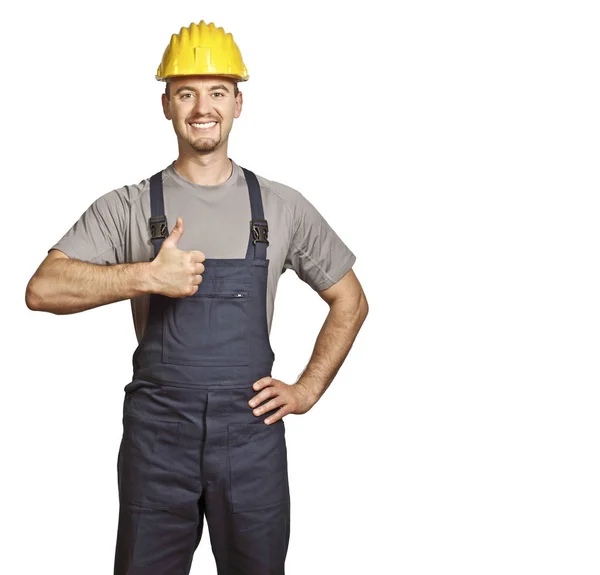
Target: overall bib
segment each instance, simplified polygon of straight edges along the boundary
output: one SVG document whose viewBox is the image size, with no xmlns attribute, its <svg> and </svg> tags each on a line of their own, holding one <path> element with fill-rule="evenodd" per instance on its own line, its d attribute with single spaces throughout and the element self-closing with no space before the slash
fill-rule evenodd
<svg viewBox="0 0 600 575">
<path fill-rule="evenodd" d="M 194 295 L 177 299 L 151 293 L 147 328 L 133 356 L 133 379 L 125 388 L 123 412 L 123 434 L 117 462 L 120 507 L 114 566 L 114 575 L 187 575 L 202 535 L 205 515 L 211 544 L 219 575 L 283 575 L 290 532 L 290 505 L 284 420 L 268 425 L 263 422 L 275 409 L 256 417 L 247 402 L 256 394 L 251 384 L 271 373 L 274 357 L 269 339 L 266 309 L 268 261 L 266 257 L 268 232 L 258 180 L 253 173 L 243 168 L 248 188 L 252 216 L 246 259 L 206 259 L 202 282 Z M 155 258 L 168 231 L 164 208 L 161 171 L 150 180 L 151 215 L 150 224 Z"/>
</svg>

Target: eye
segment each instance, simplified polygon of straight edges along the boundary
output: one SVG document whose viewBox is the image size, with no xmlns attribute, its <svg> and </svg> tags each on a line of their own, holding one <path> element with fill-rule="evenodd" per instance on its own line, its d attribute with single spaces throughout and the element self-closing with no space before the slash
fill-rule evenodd
<svg viewBox="0 0 600 575">
<path fill-rule="evenodd" d="M 213 95 L 216 96 L 222 96 L 220 97 L 224 96 L 224 93 L 220 92 L 214 92 Z"/>
<path fill-rule="evenodd" d="M 182 99 L 188 99 L 185 97 L 189 96 L 192 96 L 192 93 L 186 92 L 188 93 L 183 93 L 181 96 Z"/>
</svg>

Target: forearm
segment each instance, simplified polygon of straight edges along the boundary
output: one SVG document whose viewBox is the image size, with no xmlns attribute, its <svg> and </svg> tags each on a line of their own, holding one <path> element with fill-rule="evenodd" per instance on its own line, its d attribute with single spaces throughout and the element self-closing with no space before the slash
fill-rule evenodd
<svg viewBox="0 0 600 575">
<path fill-rule="evenodd" d="M 150 262 L 143 262 L 128 264 L 104 265 L 93 264 L 74 259 L 61 258 L 50 262 L 39 269 L 28 284 L 26 298 L 28 307 L 37 311 L 45 311 L 57 314 L 72 314 L 118 301 L 129 299 L 147 293 L 151 293 Z"/>
<path fill-rule="evenodd" d="M 367 314 L 366 300 L 362 299 L 357 303 L 341 301 L 333 303 L 316 340 L 312 354 L 308 364 L 296 383 L 304 386 L 311 397 L 313 403 L 316 403 L 330 385 L 349 352 Z"/>
</svg>

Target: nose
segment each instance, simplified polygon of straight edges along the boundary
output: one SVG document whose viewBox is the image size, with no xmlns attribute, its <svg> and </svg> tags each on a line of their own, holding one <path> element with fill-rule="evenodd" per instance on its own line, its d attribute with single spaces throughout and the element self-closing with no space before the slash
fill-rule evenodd
<svg viewBox="0 0 600 575">
<path fill-rule="evenodd" d="M 194 114 L 202 117 L 209 114 L 212 110 L 212 105 L 210 99 L 210 95 L 208 94 L 198 93 L 196 100 L 196 104 L 194 107 Z"/>
</svg>

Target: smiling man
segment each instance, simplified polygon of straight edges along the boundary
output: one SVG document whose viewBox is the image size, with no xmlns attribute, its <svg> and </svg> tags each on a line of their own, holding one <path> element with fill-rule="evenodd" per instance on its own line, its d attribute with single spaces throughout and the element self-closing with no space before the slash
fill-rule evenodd
<svg viewBox="0 0 600 575">
<path fill-rule="evenodd" d="M 369 310 L 364 293 L 352 268 L 356 258 L 310 202 L 297 190 L 255 174 L 227 157 L 228 139 L 234 121 L 242 112 L 243 98 L 236 84 L 249 78 L 233 36 L 203 21 L 173 35 L 156 74 L 158 80 L 167 82 L 162 101 L 164 116 L 172 122 L 179 148 L 177 160 L 137 185 L 124 186 L 99 197 L 52 248 L 26 287 L 27 307 L 57 314 L 74 313 L 126 299 L 130 299 L 138 344 L 133 354 L 133 376 L 125 388 L 122 438 L 117 461 L 120 505 L 114 575 L 188 575 L 206 518 L 214 557 L 221 575 L 283 575 L 290 533 L 290 502 L 284 416 L 307 413 L 327 390 L 349 351 Z M 308 365 L 295 383 L 288 384 L 271 376 L 274 356 L 269 339 L 277 281 L 283 272 L 291 268 L 329 305 L 329 312 L 319 332 Z"/>
<path fill-rule="evenodd" d="M 167 83 L 166 91 L 163 101 L 163 107 L 166 118 L 172 120 L 174 128 L 180 142 L 187 142 L 192 149 L 198 152 L 211 152 L 217 149 L 220 144 L 226 143 L 228 136 L 233 124 L 233 119 L 240 116 L 242 105 L 242 95 L 235 84 L 231 81 L 226 81 L 228 85 L 218 78 L 212 77 L 193 79 L 188 78 L 174 79 Z M 213 108 L 204 116 L 199 116 L 196 110 L 198 98 L 205 98 L 211 102 Z M 173 103 L 170 97 L 171 83 L 174 91 Z M 232 103 L 234 107 L 232 114 Z"/>
</svg>

